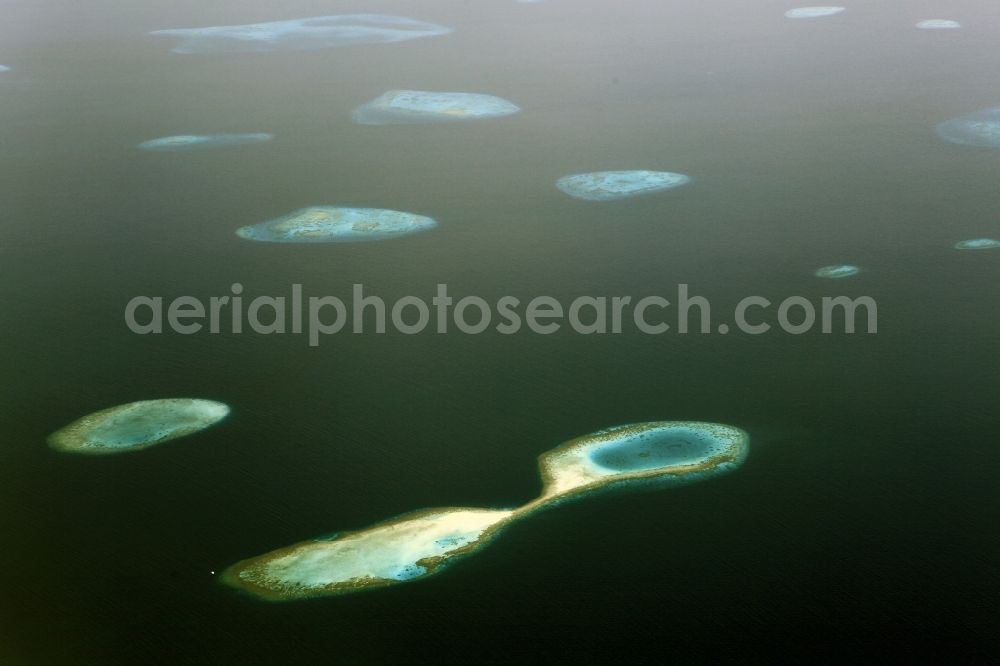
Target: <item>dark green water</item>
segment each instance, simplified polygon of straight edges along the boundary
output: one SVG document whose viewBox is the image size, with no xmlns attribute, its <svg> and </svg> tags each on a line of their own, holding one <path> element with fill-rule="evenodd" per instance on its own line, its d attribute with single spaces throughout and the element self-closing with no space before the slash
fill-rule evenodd
<svg viewBox="0 0 1000 666">
<path fill-rule="evenodd" d="M 0 3 L 0 61 L 15 68 L 0 79 L 0 266 L 2 399 L 0 413 L 0 663 L 364 663 L 611 660 L 626 647 L 688 661 L 942 655 L 963 661 L 997 659 L 1000 529 L 998 428 L 1000 253 L 952 251 L 958 239 L 1000 235 L 1000 151 L 950 146 L 932 132 L 944 119 L 1000 103 L 1000 9 L 985 1 L 855 3 L 840 17 L 786 21 L 784 2 L 578 2 L 289 0 L 283 3 L 12 0 Z M 514 527 L 484 552 L 429 580 L 369 594 L 285 605 L 257 602 L 221 586 L 210 572 L 267 550 L 423 507 L 520 505 L 540 490 L 534 457 L 564 441 L 614 424 L 663 419 L 716 421 L 744 427 L 752 436 L 751 458 L 732 476 L 661 493 L 609 496 L 548 512 Z M 312 350 L 301 335 L 132 335 L 123 323 L 124 304 L 135 295 L 222 295 L 234 281 L 251 293 L 281 295 L 298 282 L 310 293 L 348 296 L 353 282 L 389 300 L 411 294 L 430 298 L 439 282 L 458 296 L 666 295 L 685 282 L 723 313 L 744 296 L 870 295 L 879 305 L 878 335 L 551 335 L 338 335 Z M 403 43 L 285 54 L 180 56 L 149 30 L 361 12 L 395 13 L 454 27 L 453 35 Z M 59 454 L 45 447 L 45 435 L 86 413 L 132 400 L 186 396 L 223 400 L 233 415 L 213 430 L 132 455 L 93 459 Z M 430 215 L 442 223 L 434 232 L 382 243 L 308 246 L 255 244 L 235 238 L 233 230 L 313 204 L 385 207 Z M 359 127 L 350 122 L 351 109 L 391 88 L 476 91 L 508 97 L 525 110 L 512 118 L 466 125 Z M 695 183 L 661 196 L 601 205 L 569 199 L 552 185 L 567 172 L 644 167 L 688 173 Z M 276 141 L 240 149 L 180 154 L 142 153 L 134 145 L 163 134 L 271 131 Z M 813 269 L 844 261 L 867 269 L 851 281 L 817 281 Z M 961 31 L 915 31 L 926 17 L 961 20 Z"/>
</svg>

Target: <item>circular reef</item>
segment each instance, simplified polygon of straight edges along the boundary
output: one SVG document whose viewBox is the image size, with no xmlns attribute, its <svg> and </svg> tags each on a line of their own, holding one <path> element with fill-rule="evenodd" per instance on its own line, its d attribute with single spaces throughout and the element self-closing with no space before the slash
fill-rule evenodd
<svg viewBox="0 0 1000 666">
<path fill-rule="evenodd" d="M 750 437 L 741 429 L 721 424 L 694 422 L 650 422 L 615 427 L 570 441 L 540 456 L 539 466 L 544 485 L 543 493 L 534 503 L 539 507 L 572 499 L 599 491 L 632 487 L 678 485 L 708 478 L 734 470 L 746 459 Z"/>
</svg>

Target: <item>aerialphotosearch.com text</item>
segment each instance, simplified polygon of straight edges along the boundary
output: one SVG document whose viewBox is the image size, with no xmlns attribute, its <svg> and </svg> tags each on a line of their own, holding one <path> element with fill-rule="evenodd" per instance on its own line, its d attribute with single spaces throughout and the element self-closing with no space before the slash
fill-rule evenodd
<svg viewBox="0 0 1000 666">
<path fill-rule="evenodd" d="M 508 336 L 526 331 L 537 335 L 551 335 L 565 328 L 582 335 L 615 335 L 634 331 L 650 335 L 675 333 L 759 335 L 776 331 L 797 336 L 816 330 L 826 333 L 877 333 L 877 304 L 872 297 L 827 296 L 817 300 L 793 295 L 776 302 L 761 296 L 749 296 L 739 300 L 727 321 L 716 321 L 708 298 L 691 294 L 687 284 L 678 284 L 670 298 L 659 294 L 636 296 L 579 296 L 569 301 L 543 295 L 525 299 L 507 295 L 491 301 L 471 294 L 456 299 L 445 284 L 438 284 L 433 297 L 405 296 L 389 302 L 377 295 L 366 293 L 363 284 L 353 284 L 349 300 L 334 295 L 304 296 L 302 284 L 292 284 L 287 296 L 259 295 L 251 297 L 240 283 L 233 283 L 228 294 L 203 299 L 191 296 L 136 296 L 126 304 L 124 316 L 127 327 L 138 335 L 162 334 L 165 330 L 178 334 L 214 333 L 237 334 L 248 332 L 265 335 L 287 334 L 306 335 L 310 346 L 318 346 L 324 337 L 343 333 L 384 334 L 390 330 L 410 336 L 427 332 L 475 335 L 491 330 Z"/>
</svg>

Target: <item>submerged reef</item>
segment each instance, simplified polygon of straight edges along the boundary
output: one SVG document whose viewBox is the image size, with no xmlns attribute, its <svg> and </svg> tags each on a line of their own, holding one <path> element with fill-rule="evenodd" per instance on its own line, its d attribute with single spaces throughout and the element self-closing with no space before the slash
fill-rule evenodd
<svg viewBox="0 0 1000 666">
<path fill-rule="evenodd" d="M 817 18 L 835 15 L 845 11 L 846 7 L 836 6 L 812 6 L 808 7 L 804 7 L 788 10 L 785 14 L 786 17 L 795 19 L 804 18 Z"/>
<path fill-rule="evenodd" d="M 816 277 L 831 279 L 837 279 L 849 277 L 856 275 L 860 272 L 860 268 L 853 265 L 830 265 L 818 269 L 815 273 Z"/>
<path fill-rule="evenodd" d="M 387 239 L 428 230 L 436 226 L 437 222 L 431 218 L 409 213 L 382 209 L 315 206 L 297 210 L 280 218 L 238 229 L 235 233 L 242 238 L 255 241 L 296 243 L 355 242 Z"/>
<path fill-rule="evenodd" d="M 11 69 L 9 66 L 1 65 L 0 66 L 0 73 L 10 71 Z"/>
<path fill-rule="evenodd" d="M 939 19 L 932 19 L 930 20 L 925 20 L 917 23 L 915 28 L 922 29 L 957 29 L 961 28 L 961 24 L 958 22 L 953 20 Z"/>
<path fill-rule="evenodd" d="M 964 250 L 975 250 L 996 249 L 1000 249 L 1000 240 L 988 238 L 980 238 L 978 239 L 974 239 L 961 241 L 955 244 L 955 249 Z"/>
<path fill-rule="evenodd" d="M 352 117 L 356 123 L 371 125 L 450 122 L 494 118 L 517 113 L 521 109 L 508 100 L 490 95 L 458 92 L 438 92 L 407 90 L 392 90 L 354 110 Z"/>
<path fill-rule="evenodd" d="M 609 171 L 578 174 L 562 177 L 556 183 L 556 187 L 565 193 L 576 198 L 593 201 L 608 201 L 653 193 L 681 186 L 691 182 L 691 178 L 683 174 L 667 172 L 640 170 L 630 171 Z"/>
<path fill-rule="evenodd" d="M 229 414 L 229 406 L 219 402 L 197 399 L 159 399 L 134 402 L 99 411 L 83 417 L 52 434 L 48 439 L 49 446 L 59 451 L 88 454 L 111 454 L 139 450 L 164 442 L 198 432 L 219 422 Z"/>
<path fill-rule="evenodd" d="M 265 142 L 273 139 L 273 135 L 264 133 L 244 133 L 238 134 L 184 135 L 167 136 L 142 142 L 137 147 L 143 150 L 174 152 L 189 151 L 231 147 Z"/>
<path fill-rule="evenodd" d="M 427 577 L 484 546 L 509 525 L 540 510 L 605 491 L 674 486 L 718 476 L 738 468 L 746 458 L 750 439 L 744 431 L 728 425 L 693 422 L 651 422 L 615 427 L 570 441 L 539 456 L 539 470 L 544 484 L 540 497 L 516 509 L 436 508 L 409 513 L 356 532 L 341 533 L 327 539 L 310 540 L 242 561 L 226 569 L 221 578 L 225 584 L 274 602 L 341 594 L 383 587 Z"/>
<path fill-rule="evenodd" d="M 403 17 L 373 14 L 336 15 L 244 25 L 158 30 L 149 34 L 178 37 L 182 40 L 171 52 L 182 54 L 277 52 L 311 50 L 365 44 L 390 43 L 451 33 L 451 28 Z"/>
<path fill-rule="evenodd" d="M 981 147 L 1000 148 L 1000 107 L 993 107 L 951 119 L 938 125 L 936 129 L 939 136 L 949 142 L 957 144 Z"/>
</svg>

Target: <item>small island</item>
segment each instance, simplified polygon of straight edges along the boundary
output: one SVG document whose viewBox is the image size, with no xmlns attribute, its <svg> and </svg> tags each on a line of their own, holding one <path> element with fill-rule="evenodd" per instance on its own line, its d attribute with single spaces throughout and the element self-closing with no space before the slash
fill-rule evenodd
<svg viewBox="0 0 1000 666">
<path fill-rule="evenodd" d="M 858 267 L 853 265 L 829 265 L 821 268 L 815 271 L 815 276 L 826 279 L 842 279 L 856 275 L 862 270 Z"/>
<path fill-rule="evenodd" d="M 961 24 L 957 21 L 945 19 L 931 19 L 921 21 L 916 24 L 917 28 L 926 30 L 957 29 L 961 28 Z"/>
<path fill-rule="evenodd" d="M 320 597 L 380 588 L 428 577 L 486 545 L 507 526 L 536 512 L 604 492 L 644 488 L 670 487 L 707 479 L 738 469 L 748 455 L 749 437 L 743 430 L 727 425 L 696 422 L 651 422 L 615 427 L 572 440 L 539 456 L 539 468 L 543 483 L 542 495 L 521 507 L 507 509 L 448 508 L 428 509 L 409 513 L 359 531 L 338 534 L 333 538 L 306 541 L 239 562 L 223 571 L 222 582 L 271 602 Z"/>
<path fill-rule="evenodd" d="M 563 177 L 556 182 L 556 187 L 566 194 L 575 198 L 592 201 L 608 201 L 650 194 L 678 187 L 692 182 L 689 176 L 678 173 L 642 170 L 626 170 L 624 171 L 608 171 L 576 174 Z"/>
<path fill-rule="evenodd" d="M 961 241 L 955 244 L 955 249 L 962 250 L 977 250 L 1000 249 L 1000 240 L 989 238 L 976 238 L 978 239 L 973 239 Z"/>
<path fill-rule="evenodd" d="M 403 17 L 373 14 L 333 15 L 253 24 L 194 28 L 155 30 L 150 35 L 175 37 L 181 40 L 171 51 L 180 54 L 282 52 L 311 50 L 365 44 L 390 43 L 451 33 L 451 28 Z"/>
<path fill-rule="evenodd" d="M 847 8 L 839 6 L 811 6 L 809 7 L 802 7 L 789 10 L 785 13 L 786 18 L 799 19 L 818 18 L 836 15 L 844 11 Z"/>
<path fill-rule="evenodd" d="M 1000 148 L 1000 107 L 994 107 L 957 117 L 939 124 L 936 129 L 939 136 L 948 142 L 961 145 L 988 148 Z"/>
<path fill-rule="evenodd" d="M 62 452 L 99 455 L 123 453 L 140 450 L 168 441 L 196 433 L 217 423 L 226 417 L 230 410 L 228 406 L 219 402 L 197 399 L 161 399 L 133 402 L 102 410 L 83 417 L 50 435 L 47 443 L 53 448 Z"/>
<path fill-rule="evenodd" d="M 508 100 L 490 95 L 459 92 L 438 92 L 411 90 L 392 90 L 354 110 L 352 117 L 357 124 L 379 125 L 457 122 L 495 118 L 518 113 L 520 108 Z"/>
<path fill-rule="evenodd" d="M 142 150 L 168 152 L 177 152 L 225 148 L 266 142 L 272 139 L 273 135 L 265 133 L 244 133 L 240 134 L 181 135 L 168 136 L 141 142 L 137 147 Z"/>
<path fill-rule="evenodd" d="M 355 242 L 381 240 L 415 233 L 431 229 L 438 224 L 434 219 L 410 213 L 382 209 L 360 208 L 348 208 L 328 206 L 313 206 L 298 210 L 276 219 L 238 229 L 235 233 L 240 237 L 248 240 L 283 243 L 306 243 Z"/>
<path fill-rule="evenodd" d="M 359 531 L 339 534 L 333 539 L 307 541 L 239 562 L 222 573 L 223 582 L 267 600 L 278 601 L 301 599 L 383 587 L 432 575 L 450 562 L 483 546 L 511 520 L 516 511 L 466 508 L 442 508 L 413 512 Z"/>
</svg>

